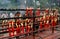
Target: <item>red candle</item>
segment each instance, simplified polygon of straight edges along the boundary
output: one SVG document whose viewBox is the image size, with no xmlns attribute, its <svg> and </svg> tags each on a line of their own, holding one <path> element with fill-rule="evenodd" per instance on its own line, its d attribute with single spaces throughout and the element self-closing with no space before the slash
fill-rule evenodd
<svg viewBox="0 0 60 39">
<path fill-rule="evenodd" d="M 11 36 L 11 28 L 9 27 L 8 26 L 9 36 Z"/>
<path fill-rule="evenodd" d="M 42 19 L 43 21 L 46 20 L 46 16 L 44 15 Z"/>
<path fill-rule="evenodd" d="M 33 10 L 32 9 L 34 8 L 30 7 L 30 11 L 29 12 L 30 16 L 33 16 Z"/>
<path fill-rule="evenodd" d="M 28 16 L 28 12 L 29 12 L 27 8 L 26 10 L 26 16 Z"/>
<path fill-rule="evenodd" d="M 17 25 L 20 25 L 20 20 L 19 19 L 16 21 Z"/>
<path fill-rule="evenodd" d="M 45 24 L 45 28 L 48 29 L 49 27 L 49 22 L 48 20 Z"/>
<path fill-rule="evenodd" d="M 40 23 L 40 29 L 44 28 L 43 27 L 43 25 L 41 21 Z"/>
<path fill-rule="evenodd" d="M 40 16 L 40 9 L 37 9 L 36 14 L 36 16 Z"/>
<path fill-rule="evenodd" d="M 9 31 L 9 36 L 14 36 L 14 23 L 15 22 L 11 21 L 10 20 L 8 29 Z"/>
<path fill-rule="evenodd" d="M 21 33 L 24 33 L 24 26 L 21 27 L 22 31 Z"/>
<path fill-rule="evenodd" d="M 46 16 L 46 20 L 49 20 L 49 16 Z"/>
<path fill-rule="evenodd" d="M 11 35 L 11 22 L 9 21 L 8 25 L 9 24 L 8 28 L 9 34 L 10 37 Z"/>
<path fill-rule="evenodd" d="M 28 32 L 30 32 L 31 27 L 28 25 Z"/>
<path fill-rule="evenodd" d="M 20 33 L 20 25 L 17 25 L 16 31 L 18 36 Z"/>
<path fill-rule="evenodd" d="M 26 32 L 28 32 L 28 25 L 25 25 L 26 29 Z"/>
<path fill-rule="evenodd" d="M 21 33 L 24 33 L 24 26 L 22 22 L 21 25 Z"/>
<path fill-rule="evenodd" d="M 11 32 L 12 30 L 11 35 L 14 36 L 14 27 L 12 27 Z"/>
<path fill-rule="evenodd" d="M 52 26 L 56 26 L 56 22 L 52 19 Z"/>
<path fill-rule="evenodd" d="M 47 9 L 45 11 L 47 15 L 49 12 L 49 10 Z"/>
</svg>

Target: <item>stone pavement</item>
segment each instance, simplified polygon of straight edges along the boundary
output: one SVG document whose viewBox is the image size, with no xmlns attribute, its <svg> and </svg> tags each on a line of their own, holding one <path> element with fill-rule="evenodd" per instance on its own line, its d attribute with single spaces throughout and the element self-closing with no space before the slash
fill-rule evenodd
<svg viewBox="0 0 60 39">
<path fill-rule="evenodd" d="M 35 39 L 56 39 L 60 38 L 60 31 L 58 31 L 54 30 L 56 31 L 52 34 L 51 30 L 49 31 L 45 31 L 35 34 L 34 38 L 35 36 Z M 19 39 L 33 39 L 33 36 L 31 35 L 27 36 L 26 38 L 26 36 Z M 9 34 L 4 34 L 4 36 L 7 36 Z M 15 39 L 17 38 L 13 38 L 11 39 Z M 6 37 L 6 39 L 7 39 L 7 38 Z"/>
<path fill-rule="evenodd" d="M 56 39 L 60 38 L 60 31 L 55 31 L 52 35 L 51 31 L 44 31 L 44 32 L 36 34 L 35 37 L 35 39 Z M 33 36 L 27 36 L 27 38 L 25 37 L 21 39 L 33 39 Z"/>
</svg>

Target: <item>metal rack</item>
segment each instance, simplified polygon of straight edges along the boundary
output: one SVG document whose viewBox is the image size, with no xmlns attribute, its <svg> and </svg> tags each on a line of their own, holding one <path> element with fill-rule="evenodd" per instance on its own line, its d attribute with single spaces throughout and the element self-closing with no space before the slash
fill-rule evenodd
<svg viewBox="0 0 60 39">
<path fill-rule="evenodd" d="M 34 30 L 28 33 L 21 34 L 11 37 L 7 36 L 9 37 L 0 37 L 0 39 L 2 39 L 6 38 L 11 39 L 15 38 L 18 39 L 15 37 L 27 34 L 32 33 L 33 37 L 33 39 L 35 39 L 34 35 L 35 36 L 34 32 L 35 33 L 37 31 L 41 31 L 39 30 L 35 30 L 34 28 L 32 29 Z M 0 9 L 0 11 L 26 11 L 26 9 Z M 34 13 L 36 12 L 33 12 L 33 16 L 31 17 L 24 17 L 29 19 L 32 18 L 33 18 L 33 28 L 35 26 L 35 23 L 34 25 L 35 21 L 35 18 L 39 18 L 41 16 L 36 17 Z M 13 19 L 17 19 L 22 18 L 23 20 L 23 17 L 14 17 L 12 18 L 0 18 L 0 20 L 6 20 Z M 0 32 L 0 34 L 2 34 L 7 32 L 9 31 L 4 31 L 6 32 Z M 0 29 L 0 30 L 4 30 L 8 28 L 2 28 L 4 29 Z M 32 9 L 34 11 L 37 9 Z M 42 37 L 39 38 L 44 39 Z M 43 11 L 45 10 L 40 10 Z M 19 39 L 20 39 L 20 38 L 19 37 Z"/>
</svg>

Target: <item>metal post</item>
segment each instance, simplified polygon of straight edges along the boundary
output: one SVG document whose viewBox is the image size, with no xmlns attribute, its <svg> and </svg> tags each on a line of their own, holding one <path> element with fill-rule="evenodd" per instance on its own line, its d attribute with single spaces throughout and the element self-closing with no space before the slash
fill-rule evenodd
<svg viewBox="0 0 60 39">
<path fill-rule="evenodd" d="M 33 11 L 33 30 L 34 31 L 35 31 L 35 27 L 34 29 L 35 25 L 35 13 Z M 33 31 L 33 37 L 33 39 L 35 39 L 35 34 Z"/>
</svg>

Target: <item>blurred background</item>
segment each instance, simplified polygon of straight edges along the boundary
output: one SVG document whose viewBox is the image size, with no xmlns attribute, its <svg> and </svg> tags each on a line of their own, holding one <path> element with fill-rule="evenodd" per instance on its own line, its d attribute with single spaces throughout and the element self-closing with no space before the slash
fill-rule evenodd
<svg viewBox="0 0 60 39">
<path fill-rule="evenodd" d="M 56 8 L 60 9 L 60 0 L 0 0 L 0 8 L 3 8 L 10 9 L 8 8 L 12 9 L 10 8 L 16 9 L 14 8 L 20 9 L 21 8 L 25 9 L 27 7 L 31 7 L 35 8 L 40 7 L 41 9 L 48 8 Z"/>
</svg>

